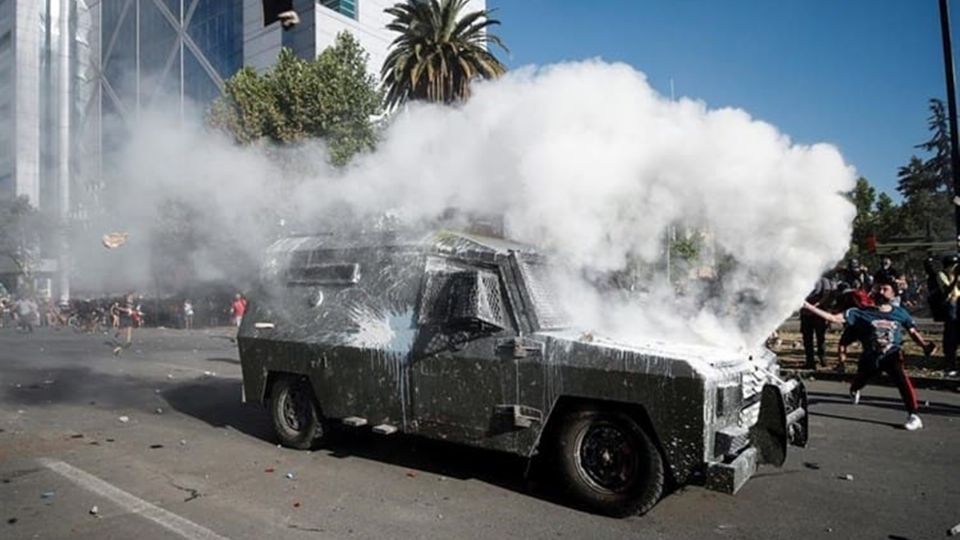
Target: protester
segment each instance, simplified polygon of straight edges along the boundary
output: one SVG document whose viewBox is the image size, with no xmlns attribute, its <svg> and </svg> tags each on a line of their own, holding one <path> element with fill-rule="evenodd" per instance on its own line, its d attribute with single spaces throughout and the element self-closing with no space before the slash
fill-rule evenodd
<svg viewBox="0 0 960 540">
<path fill-rule="evenodd" d="M 893 267 L 891 257 L 883 257 L 881 260 L 881 267 L 873 275 L 873 279 L 874 283 L 882 283 L 886 282 L 891 283 L 900 278 L 901 274 Z"/>
<path fill-rule="evenodd" d="M 866 267 L 862 266 L 859 259 L 854 258 L 849 261 L 839 280 L 846 283 L 851 287 L 865 291 L 870 291 L 872 287 L 873 281 L 872 276 L 867 272 Z"/>
<path fill-rule="evenodd" d="M 235 296 L 231 306 L 232 324 L 239 327 L 246 310 L 247 302 L 245 298 L 238 292 Z"/>
<path fill-rule="evenodd" d="M 4 296 L 0 298 L 0 328 L 4 328 L 6 323 L 7 318 L 11 315 L 12 311 L 11 301 L 8 297 Z"/>
<path fill-rule="evenodd" d="M 140 317 L 138 306 L 135 303 L 133 293 L 128 293 L 120 304 L 115 304 L 119 319 L 119 326 L 120 330 L 114 337 L 119 337 L 121 331 L 124 335 L 124 342 L 116 346 L 113 351 L 115 355 L 119 355 L 123 348 L 128 348 L 132 343 L 132 334 L 134 326 L 138 324 Z"/>
<path fill-rule="evenodd" d="M 117 301 L 115 301 L 110 304 L 109 311 L 111 323 L 111 328 L 115 329 L 115 330 L 120 328 L 120 303 Z"/>
<path fill-rule="evenodd" d="M 805 369 L 816 369 L 816 364 L 814 358 L 815 353 L 821 366 L 825 366 L 825 335 L 828 323 L 822 318 L 806 310 L 800 310 L 800 327 L 805 355 Z M 814 288 L 806 297 L 806 301 L 823 309 L 827 309 L 832 300 L 837 285 L 828 273 L 819 279 Z"/>
<path fill-rule="evenodd" d="M 29 333 L 33 333 L 34 329 L 34 319 L 38 308 L 36 303 L 27 297 L 22 297 L 17 300 L 15 308 L 15 312 L 17 316 L 18 325 L 18 329 L 23 332 Z"/>
<path fill-rule="evenodd" d="M 867 309 L 851 308 L 840 314 L 829 313 L 805 301 L 802 307 L 830 322 L 843 323 L 850 339 L 861 342 L 862 350 L 858 363 L 858 372 L 851 384 L 850 394 L 854 404 L 859 403 L 861 390 L 872 377 L 883 370 L 896 382 L 908 414 L 904 429 L 912 431 L 922 428 L 923 424 L 918 414 L 918 405 L 914 388 L 904 369 L 904 362 L 901 348 L 903 331 L 906 330 L 910 337 L 923 348 L 925 354 L 930 355 L 935 348 L 934 344 L 926 341 L 917 329 L 912 317 L 904 308 L 891 305 L 895 292 L 893 283 L 884 282 L 878 285 L 873 296 L 877 307 Z M 842 339 L 838 352 L 841 363 L 845 360 L 847 340 Z"/>
<path fill-rule="evenodd" d="M 956 255 L 948 255 L 942 258 L 942 269 L 937 275 L 936 284 L 938 293 L 932 302 L 941 302 L 940 313 L 943 323 L 943 343 L 945 366 L 946 371 L 955 371 L 957 367 L 957 354 L 958 338 L 960 338 L 960 314 L 958 314 L 958 300 L 960 300 L 960 281 L 957 276 L 960 272 L 960 258 Z"/>
<path fill-rule="evenodd" d="M 190 299 L 185 299 L 183 303 L 182 310 L 183 314 L 184 328 L 188 330 L 192 329 L 194 316 L 194 309 L 192 303 Z"/>
</svg>

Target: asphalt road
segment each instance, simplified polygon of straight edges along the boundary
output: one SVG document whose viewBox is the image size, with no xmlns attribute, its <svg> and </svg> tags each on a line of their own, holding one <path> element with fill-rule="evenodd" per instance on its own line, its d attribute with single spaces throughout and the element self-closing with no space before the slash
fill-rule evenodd
<svg viewBox="0 0 960 540">
<path fill-rule="evenodd" d="M 119 357 L 112 356 L 108 337 L 42 330 L 28 337 L 4 328 L 0 338 L 0 538 L 136 538 L 143 540 L 166 538 L 587 538 L 940 539 L 960 518 L 960 394 L 920 390 L 925 428 L 913 434 L 898 428 L 904 418 L 895 389 L 869 386 L 859 407 L 846 402 L 844 385 L 824 382 L 811 383 L 811 442 L 807 449 L 793 449 L 783 469 L 765 467 L 734 497 L 690 486 L 669 494 L 646 517 L 612 519 L 570 509 L 546 487 L 531 486 L 522 480 L 524 462 L 509 456 L 399 436 L 387 437 L 347 432 L 322 451 L 302 452 L 276 447 L 266 411 L 240 404 L 240 363 L 228 329 L 186 332 L 160 329 L 139 331 L 134 346 Z"/>
</svg>

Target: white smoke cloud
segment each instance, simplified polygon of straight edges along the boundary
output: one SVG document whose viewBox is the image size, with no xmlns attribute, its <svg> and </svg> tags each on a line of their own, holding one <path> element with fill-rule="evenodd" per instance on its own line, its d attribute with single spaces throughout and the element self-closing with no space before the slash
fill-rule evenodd
<svg viewBox="0 0 960 540">
<path fill-rule="evenodd" d="M 293 150 L 239 148 L 197 126 L 182 127 L 154 115 L 135 129 L 120 166 L 141 212 L 172 192 L 195 203 L 222 242 L 259 249 L 275 230 L 265 230 L 256 218 L 273 213 L 303 219 L 336 215 L 370 215 L 389 210 L 412 219 L 434 217 L 450 206 L 473 212 L 503 213 L 510 237 L 544 247 L 578 276 L 622 270 L 630 263 L 652 270 L 645 275 L 645 286 L 631 294 L 599 294 L 580 279 L 567 279 L 563 289 L 581 326 L 623 337 L 676 339 L 733 345 L 754 345 L 790 314 L 821 272 L 841 258 L 849 244 L 854 207 L 840 194 L 853 188 L 855 173 L 832 145 L 796 145 L 775 128 L 737 109 L 710 110 L 703 102 L 687 99 L 673 101 L 656 94 L 641 73 L 626 65 L 589 61 L 513 71 L 498 81 L 478 85 L 471 100 L 457 108 L 414 104 L 394 118 L 375 154 L 359 157 L 343 172 L 327 169 L 320 143 Z M 691 283 L 678 295 L 662 270 L 665 237 L 677 228 L 706 232 L 706 252 L 732 256 L 721 283 Z"/>
</svg>

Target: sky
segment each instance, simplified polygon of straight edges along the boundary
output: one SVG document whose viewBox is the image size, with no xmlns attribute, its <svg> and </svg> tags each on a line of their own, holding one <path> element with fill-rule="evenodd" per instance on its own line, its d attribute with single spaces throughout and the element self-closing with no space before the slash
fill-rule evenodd
<svg viewBox="0 0 960 540">
<path fill-rule="evenodd" d="M 511 68 L 593 58 L 627 63 L 646 74 L 651 85 L 665 95 L 673 95 L 703 100 L 710 108 L 735 107 L 774 125 L 797 143 L 827 142 L 838 146 L 847 162 L 879 189 L 897 199 L 896 172 L 913 154 L 925 155 L 913 146 L 929 138 L 927 123 L 929 98 L 945 98 L 945 86 L 937 0 L 548 0 L 486 0 L 501 25 L 495 30 L 511 51 L 497 54 Z M 954 40 L 960 40 L 960 0 L 950 0 Z"/>
</svg>

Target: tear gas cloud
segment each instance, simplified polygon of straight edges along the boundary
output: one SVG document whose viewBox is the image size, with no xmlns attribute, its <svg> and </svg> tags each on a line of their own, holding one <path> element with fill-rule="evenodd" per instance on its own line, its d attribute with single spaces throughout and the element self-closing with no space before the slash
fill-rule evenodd
<svg viewBox="0 0 960 540">
<path fill-rule="evenodd" d="M 509 237 L 544 247 L 566 270 L 558 285 L 576 323 L 583 328 L 625 339 L 672 339 L 735 346 L 755 346 L 793 311 L 820 273 L 842 258 L 848 245 L 855 209 L 841 194 L 853 188 L 855 173 L 830 144 L 801 145 L 740 109 L 710 109 L 700 100 L 668 100 L 651 89 L 643 74 L 626 65 L 591 61 L 513 71 L 496 82 L 478 84 L 470 101 L 456 108 L 414 104 L 392 119 L 375 153 L 359 157 L 343 171 L 328 168 L 320 141 L 293 148 L 239 147 L 199 126 L 181 126 L 163 114 L 145 114 L 114 163 L 123 181 L 114 183 L 110 227 L 131 230 L 131 245 L 163 221 L 161 202 L 175 194 L 197 226 L 172 235 L 195 244 L 193 266 L 203 277 L 229 276 L 242 259 L 253 261 L 286 221 L 321 228 L 337 221 L 393 213 L 409 221 L 429 220 L 451 206 L 472 213 L 501 214 Z M 667 264 L 665 242 L 669 237 L 693 246 Z M 150 274 L 138 265 L 121 265 L 133 276 Z M 631 290 L 608 285 L 627 276 Z M 167 232 L 188 220 L 174 218 Z"/>
</svg>

